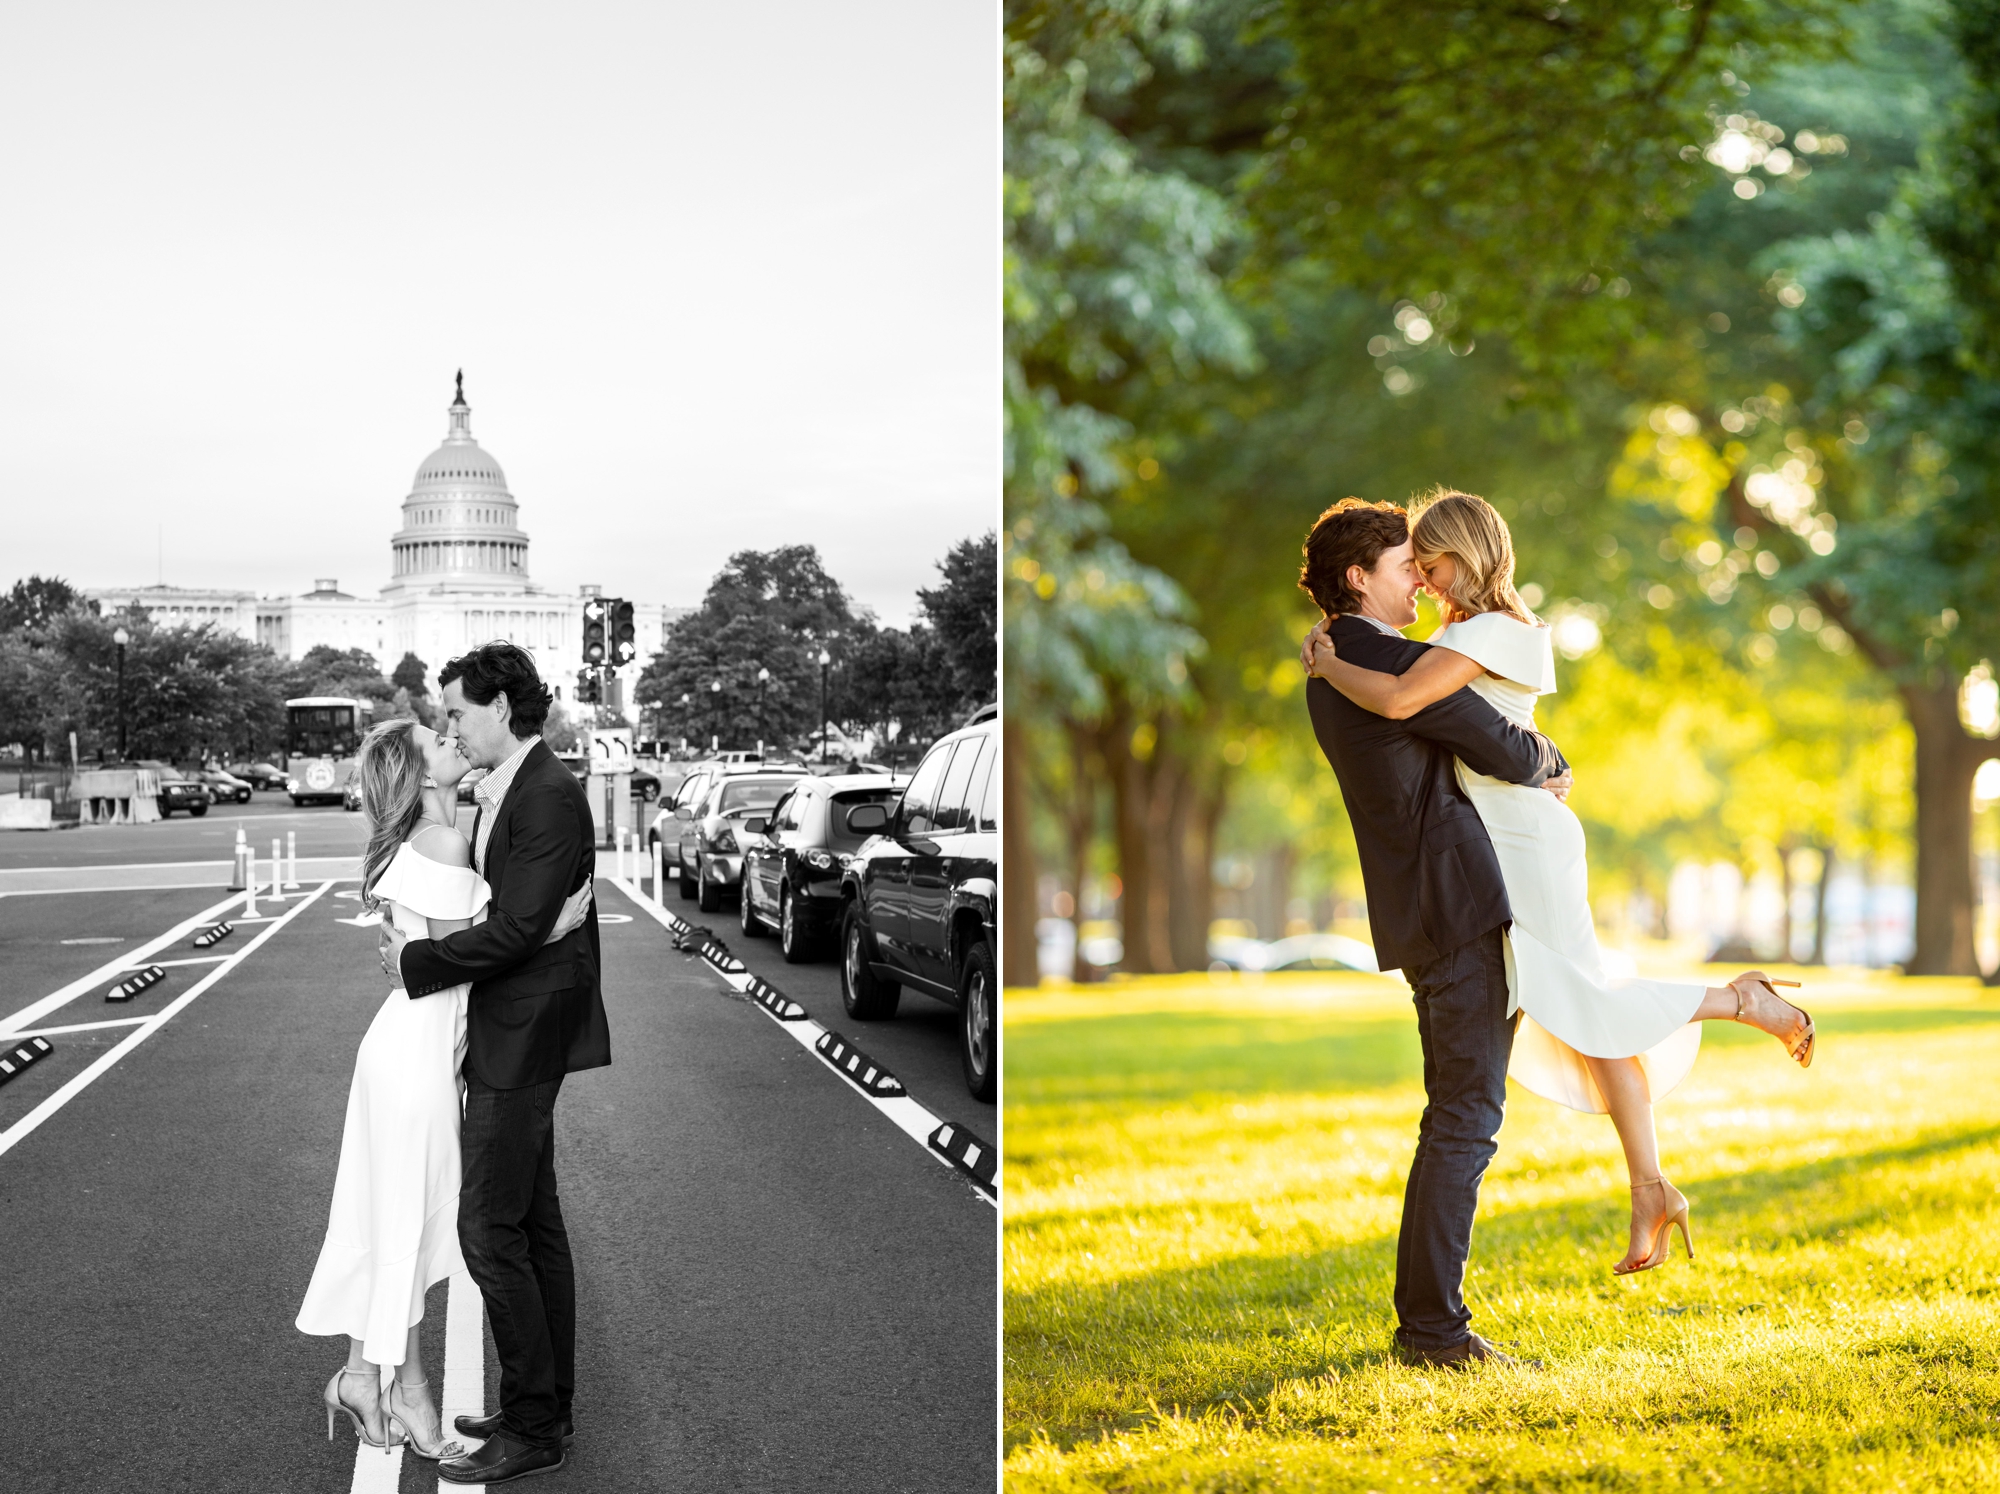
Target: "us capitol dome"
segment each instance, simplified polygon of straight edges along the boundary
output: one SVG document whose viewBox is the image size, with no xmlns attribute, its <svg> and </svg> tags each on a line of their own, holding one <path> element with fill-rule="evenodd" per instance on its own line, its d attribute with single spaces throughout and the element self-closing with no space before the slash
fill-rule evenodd
<svg viewBox="0 0 2000 1494">
<path fill-rule="evenodd" d="M 385 676 L 409 653 L 418 655 L 432 680 L 446 660 L 484 642 L 505 639 L 532 650 L 545 680 L 567 700 L 581 665 L 582 606 L 601 589 L 593 584 L 565 591 L 537 585 L 530 577 L 528 533 L 520 526 L 520 509 L 497 459 L 474 438 L 460 371 L 442 444 L 419 464 L 390 541 L 389 580 L 374 597 L 343 592 L 335 578 L 318 578 L 309 592 L 281 595 L 163 585 L 89 591 L 106 609 L 139 605 L 162 625 L 210 623 L 268 645 L 279 657 L 298 658 L 317 645 L 362 649 L 376 657 Z M 620 672 L 632 677 L 661 645 L 667 624 L 690 609 L 633 601 L 640 662 Z"/>
</svg>

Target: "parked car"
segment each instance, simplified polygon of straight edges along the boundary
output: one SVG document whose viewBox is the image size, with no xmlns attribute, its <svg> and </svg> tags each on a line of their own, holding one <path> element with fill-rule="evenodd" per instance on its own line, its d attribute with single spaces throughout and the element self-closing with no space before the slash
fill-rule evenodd
<svg viewBox="0 0 2000 1494">
<path fill-rule="evenodd" d="M 206 786 L 212 803 L 232 802 L 245 803 L 250 801 L 253 791 L 250 783 L 226 771 L 218 769 L 198 770 L 192 775 Z"/>
<path fill-rule="evenodd" d="M 345 811 L 356 812 L 362 810 L 361 774 L 353 774 L 342 789 L 342 806 Z"/>
<path fill-rule="evenodd" d="M 748 772 L 725 772 L 716 777 L 699 804 L 675 810 L 677 821 L 690 829 L 684 839 L 692 843 L 691 875 L 699 908 L 705 912 L 719 911 L 726 895 L 739 887 L 742 863 L 740 835 L 749 819 L 765 816 L 805 774 L 801 772 L 775 772 L 756 770 Z M 685 896 L 690 875 L 684 871 L 681 886 Z"/>
<path fill-rule="evenodd" d="M 849 812 L 863 805 L 888 805 L 896 799 L 903 781 L 888 775 L 832 778 L 812 777 L 798 781 L 766 816 L 747 818 L 738 836 L 743 851 L 739 917 L 744 934 L 753 937 L 775 928 L 784 960 L 796 964 L 811 959 L 837 926 L 841 907 L 842 874 L 867 835 L 848 826 Z"/>
<path fill-rule="evenodd" d="M 174 810 L 185 810 L 192 817 L 204 817 L 210 806 L 210 796 L 206 784 L 184 774 L 171 764 L 158 760 L 136 760 L 116 766 L 151 770 L 158 775 L 160 786 L 156 802 L 162 819 L 168 818 Z"/>
<path fill-rule="evenodd" d="M 958 1008 L 961 1059 L 968 1090 L 979 1100 L 993 1099 L 997 1051 L 995 933 L 998 896 L 999 724 L 990 714 L 934 743 L 894 805 L 861 805 L 846 814 L 849 831 L 871 833 L 842 874 L 841 969 L 843 1007 L 857 1021 L 893 1017 L 904 987 Z"/>
<path fill-rule="evenodd" d="M 696 813 L 716 781 L 727 774 L 737 776 L 773 771 L 803 775 L 804 765 L 789 762 L 769 767 L 757 762 L 726 763 L 719 758 L 709 758 L 687 765 L 682 776 L 670 790 L 648 827 L 646 841 L 648 858 L 655 843 L 662 847 L 666 874 L 677 877 L 682 898 L 691 900 L 697 896 L 695 825 L 700 816 Z"/>
<path fill-rule="evenodd" d="M 255 790 L 287 790 L 288 774 L 265 762 L 230 764 L 226 770 L 237 778 L 247 781 Z"/>
<path fill-rule="evenodd" d="M 661 791 L 661 779 L 650 771 L 643 768 L 635 768 L 631 777 L 631 791 L 634 796 L 649 804 L 657 801 Z"/>
<path fill-rule="evenodd" d="M 462 805 L 474 804 L 474 790 L 477 784 L 489 770 L 482 768 L 473 768 L 457 783 L 457 802 Z"/>
</svg>

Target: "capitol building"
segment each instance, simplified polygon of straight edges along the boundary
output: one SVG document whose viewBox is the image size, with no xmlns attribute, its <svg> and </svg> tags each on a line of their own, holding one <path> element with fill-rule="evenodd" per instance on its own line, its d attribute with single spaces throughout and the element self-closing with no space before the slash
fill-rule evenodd
<svg viewBox="0 0 2000 1494">
<path fill-rule="evenodd" d="M 473 438 L 461 375 L 443 443 L 421 463 L 401 508 L 401 526 L 391 538 L 390 578 L 374 597 L 344 592 L 334 578 L 317 579 L 309 592 L 268 597 L 245 591 L 166 586 L 94 589 L 86 593 L 106 611 L 137 606 L 162 626 L 209 624 L 266 645 L 281 658 L 296 659 L 318 645 L 362 649 L 376 658 L 385 676 L 410 652 L 423 661 L 432 679 L 446 660 L 484 642 L 505 639 L 533 651 L 544 678 L 562 699 L 573 693 L 575 673 L 581 668 L 582 606 L 600 588 L 587 585 L 567 594 L 530 580 L 529 539 L 499 463 Z M 626 699 L 641 667 L 662 646 L 667 625 L 691 609 L 634 601 L 638 662 L 618 672 L 627 680 Z"/>
</svg>

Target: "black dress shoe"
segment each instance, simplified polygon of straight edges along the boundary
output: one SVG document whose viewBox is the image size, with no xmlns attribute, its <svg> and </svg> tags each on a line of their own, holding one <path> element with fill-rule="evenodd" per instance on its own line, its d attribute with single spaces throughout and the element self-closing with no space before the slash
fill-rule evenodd
<svg viewBox="0 0 2000 1494">
<path fill-rule="evenodd" d="M 463 1457 L 442 1461 L 437 1466 L 441 1481 L 465 1484 L 500 1484 L 536 1474 L 557 1471 L 566 1464 L 566 1454 L 560 1447 L 546 1449 L 529 1447 L 503 1432 L 494 1435 L 478 1449 Z"/>
<path fill-rule="evenodd" d="M 1540 1361 L 1518 1359 L 1502 1351 L 1476 1334 L 1470 1334 L 1460 1343 L 1441 1349 L 1425 1349 L 1402 1347 L 1400 1351 L 1405 1363 L 1418 1367 L 1441 1367 L 1464 1368 L 1482 1360 L 1506 1366 L 1536 1369 L 1543 1367 Z"/>
<path fill-rule="evenodd" d="M 503 1424 L 503 1413 L 497 1412 L 489 1416 L 477 1417 L 462 1415 L 455 1418 L 455 1428 L 462 1435 L 483 1439 L 489 1438 L 499 1432 Z M 561 1443 L 566 1448 L 573 1443 L 575 1433 L 571 1418 L 564 1418 L 561 1423 Z"/>
</svg>

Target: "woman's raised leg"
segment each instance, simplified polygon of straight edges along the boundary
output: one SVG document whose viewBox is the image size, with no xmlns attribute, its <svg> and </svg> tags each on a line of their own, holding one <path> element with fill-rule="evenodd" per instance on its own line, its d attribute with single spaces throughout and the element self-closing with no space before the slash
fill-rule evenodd
<svg viewBox="0 0 2000 1494">
<path fill-rule="evenodd" d="M 1795 1060 L 1808 1067 L 1811 1060 L 1814 1029 L 1809 1013 L 1778 996 L 1767 975 L 1758 969 L 1739 974 L 1728 986 L 1709 987 L 1692 1020 L 1736 1020 L 1777 1038 Z"/>
<path fill-rule="evenodd" d="M 1632 1188 L 1630 1238 L 1626 1255 L 1613 1269 L 1618 1275 L 1660 1264 L 1665 1254 L 1659 1247 L 1660 1236 L 1674 1217 L 1684 1220 L 1688 1201 L 1665 1178 L 1660 1168 L 1650 1089 L 1637 1057 L 1610 1059 L 1586 1057 L 1586 1062 L 1602 1096 L 1621 1143 Z"/>
</svg>

